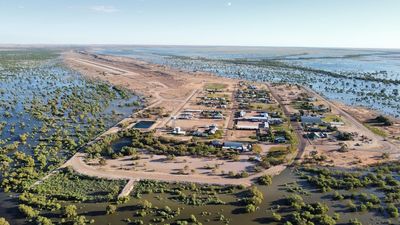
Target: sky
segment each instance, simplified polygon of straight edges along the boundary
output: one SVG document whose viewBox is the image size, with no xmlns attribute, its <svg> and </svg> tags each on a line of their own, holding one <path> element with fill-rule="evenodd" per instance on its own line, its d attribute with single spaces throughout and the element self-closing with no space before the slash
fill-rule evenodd
<svg viewBox="0 0 400 225">
<path fill-rule="evenodd" d="M 400 48 L 400 0 L 117 0 L 0 0 L 0 44 L 116 44 L 205 45 L 262 46 L 342 47 L 365 48 Z"/>
</svg>

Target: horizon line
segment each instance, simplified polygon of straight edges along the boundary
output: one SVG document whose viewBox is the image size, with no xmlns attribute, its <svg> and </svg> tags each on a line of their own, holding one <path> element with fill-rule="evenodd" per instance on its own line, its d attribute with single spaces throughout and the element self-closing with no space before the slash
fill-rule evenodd
<svg viewBox="0 0 400 225">
<path fill-rule="evenodd" d="M 202 44 L 135 44 L 129 43 L 125 44 L 119 43 L 118 44 L 114 43 L 103 43 L 99 44 L 99 43 L 94 44 L 82 43 L 0 43 L 0 47 L 23 46 L 39 47 L 40 46 L 66 46 L 71 47 L 78 46 L 76 47 L 91 46 L 145 46 L 150 47 L 154 46 L 171 47 L 232 47 L 255 48 L 295 48 L 330 49 L 362 49 L 371 50 L 375 49 L 388 50 L 400 50 L 400 47 L 361 47 L 339 46 L 307 46 L 285 45 L 236 45 Z"/>
</svg>

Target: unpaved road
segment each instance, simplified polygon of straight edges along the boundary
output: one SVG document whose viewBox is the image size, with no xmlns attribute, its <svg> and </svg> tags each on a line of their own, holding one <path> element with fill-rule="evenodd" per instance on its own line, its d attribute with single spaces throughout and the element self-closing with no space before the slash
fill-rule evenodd
<svg viewBox="0 0 400 225">
<path fill-rule="evenodd" d="M 313 95 L 317 96 L 320 98 L 327 104 L 332 108 L 333 108 L 339 112 L 339 114 L 347 120 L 351 122 L 358 130 L 363 132 L 365 134 L 370 138 L 377 141 L 378 143 L 382 145 L 382 147 L 379 147 L 375 149 L 364 149 L 364 151 L 374 151 L 374 152 L 378 151 L 383 153 L 385 152 L 393 154 L 399 153 L 400 151 L 397 146 L 387 141 L 386 141 L 380 136 L 374 133 L 370 130 L 348 113 L 343 110 L 339 107 L 323 97 L 311 89 L 307 87 L 303 87 L 304 89 Z"/>
<path fill-rule="evenodd" d="M 207 184 L 228 185 L 238 185 L 251 186 L 254 182 L 254 180 L 260 176 L 267 174 L 272 176 L 281 173 L 285 168 L 286 170 L 286 165 L 281 165 L 272 167 L 260 173 L 250 176 L 246 178 L 229 178 L 218 176 L 213 176 L 202 174 L 198 174 L 180 175 L 176 174 L 164 173 L 159 171 L 155 172 L 154 171 L 150 172 L 138 171 L 131 170 L 111 169 L 104 169 L 89 165 L 84 162 L 86 155 L 83 153 L 77 153 L 61 167 L 71 167 L 78 173 L 83 174 L 89 176 L 107 179 L 117 179 L 130 180 L 134 179 L 139 180 L 158 180 L 168 182 L 186 182 Z"/>
</svg>

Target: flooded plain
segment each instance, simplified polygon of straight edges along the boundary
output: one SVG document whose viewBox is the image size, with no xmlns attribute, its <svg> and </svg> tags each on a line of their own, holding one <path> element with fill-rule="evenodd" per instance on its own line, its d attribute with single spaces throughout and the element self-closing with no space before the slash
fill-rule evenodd
<svg viewBox="0 0 400 225">
<path fill-rule="evenodd" d="M 282 224 L 294 214 L 293 208 L 288 206 L 288 197 L 294 194 L 298 195 L 307 203 L 322 203 L 329 207 L 327 214 L 332 217 L 338 213 L 337 224 L 346 224 L 355 217 L 364 224 L 400 224 L 398 217 L 388 215 L 388 195 L 395 201 L 393 207 L 399 207 L 397 192 L 400 183 L 399 170 L 394 171 L 385 177 L 378 174 L 377 180 L 386 180 L 382 186 L 366 185 L 349 189 L 320 189 L 319 183 L 308 180 L 294 168 L 289 168 L 273 179 L 269 186 L 254 185 L 264 196 L 253 212 L 246 212 L 245 200 L 249 190 L 242 187 L 221 187 L 190 184 L 170 184 L 159 182 L 144 181 L 137 184 L 129 199 L 119 202 L 115 202 L 115 197 L 122 188 L 124 182 L 99 180 L 73 174 L 59 174 L 31 190 L 35 198 L 23 200 L 13 193 L 29 189 L 33 182 L 44 176 L 58 166 L 78 150 L 80 146 L 137 109 L 140 98 L 118 87 L 114 87 L 106 83 L 86 79 L 76 72 L 64 67 L 57 52 L 36 50 L 23 52 L 5 51 L 0 53 L 0 77 L 1 155 L 2 189 L 10 192 L 0 194 L 0 217 L 4 217 L 12 224 L 29 224 L 18 208 L 18 204 L 40 205 L 41 215 L 63 224 L 73 224 L 73 221 L 65 221 L 64 206 L 72 204 L 76 205 L 77 218 L 91 224 L 184 224 L 189 221 L 205 224 Z M 311 84 L 314 89 L 324 92 L 324 96 L 353 104 L 359 103 L 368 106 L 372 106 L 390 114 L 398 113 L 397 81 L 382 77 L 383 72 L 366 77 L 361 74 L 331 74 L 326 72 L 301 68 L 261 60 L 266 57 L 264 52 L 256 52 L 245 56 L 256 60 L 236 59 L 238 52 L 231 52 L 228 59 L 221 59 L 226 53 L 221 55 L 216 53 L 209 58 L 181 56 L 184 53 L 177 51 L 175 56 L 165 53 L 150 57 L 163 64 L 193 71 L 202 70 L 226 76 L 257 80 Z M 364 196 L 375 195 L 379 200 L 379 205 L 367 206 L 359 195 Z M 334 181 L 326 179 L 327 175 L 322 174 L 308 174 L 312 177 L 318 177 L 320 182 L 335 185 Z M 127 142 L 114 143 L 114 148 L 122 148 Z M 106 213 L 112 209 L 109 204 L 115 205 L 115 212 Z M 279 213 L 283 219 L 278 222 L 275 213 Z M 38 201 L 42 198 L 51 200 L 45 203 Z M 300 57 L 301 50 L 295 55 L 285 57 Z M 62 206 L 53 203 L 56 198 Z M 272 54 L 267 57 L 278 57 Z"/>
<path fill-rule="evenodd" d="M 375 49 L 329 49 L 307 48 L 278 48 L 256 47 L 143 47 L 137 47 L 114 48 L 95 50 L 100 53 L 128 56 L 151 62 L 173 67 L 189 71 L 201 71 L 210 72 L 222 76 L 259 81 L 282 82 L 301 84 L 310 87 L 322 95 L 332 100 L 339 101 L 347 104 L 364 106 L 396 117 L 400 117 L 400 98 L 399 94 L 400 84 L 400 52 L 395 50 Z"/>
<path fill-rule="evenodd" d="M 132 114 L 140 105 L 133 107 L 131 103 L 141 102 L 140 98 L 126 91 L 102 82 L 87 79 L 80 74 L 65 67 L 57 51 L 38 49 L 29 50 L 0 51 L 0 146 L 1 180 L 3 188 L 13 191 L 10 182 L 14 173 L 22 175 L 22 171 L 15 170 L 13 166 L 17 164 L 18 159 L 14 158 L 15 153 L 27 158 L 31 158 L 36 165 L 41 164 L 40 168 L 35 169 L 34 176 L 40 177 L 55 168 L 76 152 L 80 146 L 116 123 Z M 8 219 L 18 214 L 17 199 L 8 197 L 15 194 L 1 192 L 0 197 L 0 216 Z"/>
</svg>

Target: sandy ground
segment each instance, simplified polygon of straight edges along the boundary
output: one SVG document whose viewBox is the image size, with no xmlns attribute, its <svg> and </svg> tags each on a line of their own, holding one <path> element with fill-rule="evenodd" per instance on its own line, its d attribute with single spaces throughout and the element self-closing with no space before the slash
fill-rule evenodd
<svg viewBox="0 0 400 225">
<path fill-rule="evenodd" d="M 380 115 L 381 115 L 381 113 L 371 110 L 364 108 L 366 107 L 356 106 L 358 107 L 350 106 L 338 102 L 334 102 L 334 104 L 341 108 L 345 111 L 350 114 L 356 119 L 361 122 L 366 122 L 371 119 L 373 119 Z M 375 126 L 378 128 L 382 130 L 388 135 L 387 139 L 398 147 L 400 147 L 400 119 L 387 116 L 389 119 L 395 123 L 391 126 Z"/>
<path fill-rule="evenodd" d="M 246 178 L 228 178 L 224 177 L 219 174 L 215 174 L 203 168 L 205 165 L 211 165 L 220 164 L 219 171 L 223 168 L 236 171 L 252 164 L 248 162 L 244 164 L 241 162 L 232 162 L 232 163 L 224 161 L 200 158 L 182 157 L 177 157 L 176 161 L 167 162 L 165 156 L 144 157 L 138 161 L 138 166 L 131 165 L 132 161 L 125 158 L 121 158 L 117 160 L 108 160 L 106 166 L 100 166 L 96 163 L 86 163 L 86 157 L 84 153 L 76 153 L 67 163 L 62 166 L 65 167 L 72 167 L 76 172 L 90 176 L 101 178 L 110 179 L 143 180 L 141 179 L 159 180 L 169 182 L 187 182 L 224 185 L 238 185 L 251 186 L 255 179 L 260 176 L 265 174 L 272 175 L 276 175 L 286 169 L 286 165 L 281 165 L 272 167 L 259 173 L 254 174 Z M 189 170 L 187 175 L 176 174 L 176 169 L 181 169 L 186 165 L 190 165 L 189 168 L 199 168 L 193 173 Z"/>
</svg>

